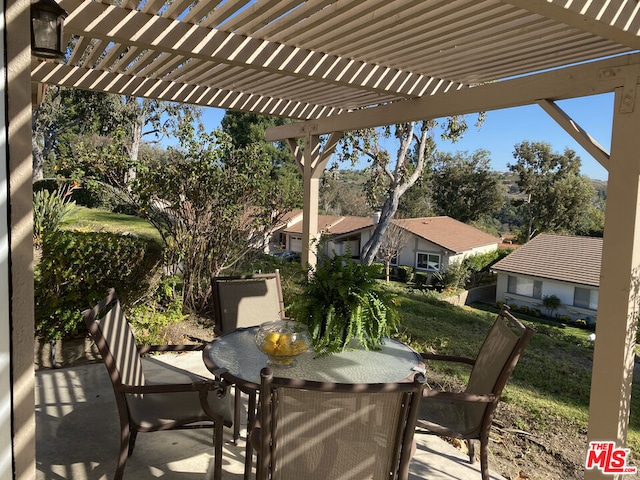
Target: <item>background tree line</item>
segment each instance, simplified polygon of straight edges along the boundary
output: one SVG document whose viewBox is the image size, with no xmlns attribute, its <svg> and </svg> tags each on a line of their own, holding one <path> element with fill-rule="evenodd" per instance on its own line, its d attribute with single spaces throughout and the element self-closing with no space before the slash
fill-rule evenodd
<svg viewBox="0 0 640 480">
<path fill-rule="evenodd" d="M 507 172 L 492 171 L 490 167 L 490 153 L 485 151 L 446 153 L 436 151 L 419 181 L 401 198 L 396 218 L 412 218 L 437 215 L 445 215 L 475 226 L 495 235 L 514 235 L 517 242 L 524 243 L 540 232 L 602 237 L 604 227 L 604 211 L 606 199 L 606 182 L 591 179 L 579 173 L 580 160 L 573 151 L 567 150 L 561 154 L 553 151 L 548 143 L 524 141 L 514 147 L 514 161 Z M 374 213 L 362 192 L 368 177 L 368 171 L 343 168 L 336 163 L 324 174 L 321 193 L 321 206 L 326 214 L 365 216 Z"/>
</svg>

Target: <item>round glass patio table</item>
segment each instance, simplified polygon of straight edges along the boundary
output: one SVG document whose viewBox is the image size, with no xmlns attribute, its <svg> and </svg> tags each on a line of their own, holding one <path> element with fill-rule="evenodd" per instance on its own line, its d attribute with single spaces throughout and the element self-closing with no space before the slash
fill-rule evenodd
<svg viewBox="0 0 640 480">
<path fill-rule="evenodd" d="M 278 377 L 293 378 L 316 381 L 340 383 L 382 383 L 411 381 L 417 371 L 424 371 L 424 362 L 417 352 L 401 342 L 386 337 L 383 344 L 379 350 L 366 350 L 355 345 L 340 353 L 319 357 L 312 350 L 299 355 L 295 366 L 286 368 L 273 367 L 274 375 Z M 260 383 L 260 372 L 267 364 L 267 356 L 259 350 L 254 341 L 258 326 L 239 329 L 221 336 L 209 344 L 203 352 L 203 358 L 208 370 L 237 385 L 244 390 L 258 390 Z"/>
</svg>

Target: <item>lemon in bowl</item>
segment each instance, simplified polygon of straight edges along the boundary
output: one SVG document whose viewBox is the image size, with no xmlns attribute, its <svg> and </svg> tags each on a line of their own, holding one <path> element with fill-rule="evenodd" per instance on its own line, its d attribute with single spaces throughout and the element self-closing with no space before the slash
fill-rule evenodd
<svg viewBox="0 0 640 480">
<path fill-rule="evenodd" d="M 299 322 L 288 320 L 282 320 L 263 323 L 256 334 L 255 341 L 257 346 L 268 358 L 267 365 L 274 367 L 293 367 L 296 363 L 296 357 L 309 349 L 310 343 L 310 337 L 308 331 L 307 326 Z"/>
</svg>

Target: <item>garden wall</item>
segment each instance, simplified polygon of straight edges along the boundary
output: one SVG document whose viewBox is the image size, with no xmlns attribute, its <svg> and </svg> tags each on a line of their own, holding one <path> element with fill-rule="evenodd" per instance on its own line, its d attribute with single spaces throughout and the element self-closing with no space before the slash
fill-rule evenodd
<svg viewBox="0 0 640 480">
<path fill-rule="evenodd" d="M 494 304 L 496 300 L 496 284 L 490 285 L 477 287 L 461 292 L 460 294 L 444 298 L 442 299 L 454 305 L 460 306 L 467 305 L 477 302 Z"/>
</svg>

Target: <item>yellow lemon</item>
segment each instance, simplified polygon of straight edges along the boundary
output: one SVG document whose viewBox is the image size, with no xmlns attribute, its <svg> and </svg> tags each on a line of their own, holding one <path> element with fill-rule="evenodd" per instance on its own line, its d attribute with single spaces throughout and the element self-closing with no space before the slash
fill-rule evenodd
<svg viewBox="0 0 640 480">
<path fill-rule="evenodd" d="M 278 344 L 280 340 L 281 334 L 277 332 L 269 332 L 265 337 L 265 341 L 268 341 L 274 343 L 274 344 Z"/>
<path fill-rule="evenodd" d="M 262 348 L 263 352 L 267 354 L 277 354 L 278 344 L 270 340 L 266 339 L 263 343 Z"/>
</svg>

